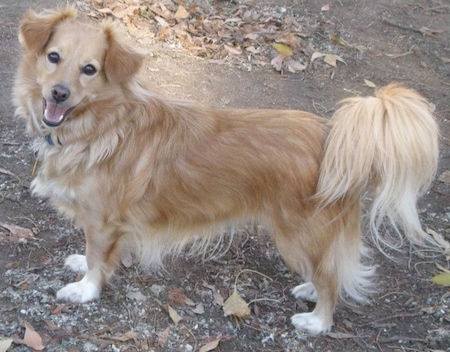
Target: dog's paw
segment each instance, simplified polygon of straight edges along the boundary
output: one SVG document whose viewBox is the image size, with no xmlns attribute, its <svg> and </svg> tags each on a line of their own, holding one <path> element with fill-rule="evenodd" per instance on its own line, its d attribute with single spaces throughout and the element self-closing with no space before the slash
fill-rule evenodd
<svg viewBox="0 0 450 352">
<path fill-rule="evenodd" d="M 299 285 L 292 289 L 291 293 L 295 298 L 311 302 L 317 302 L 317 292 L 314 286 L 311 282 L 309 282 Z"/>
<path fill-rule="evenodd" d="M 68 268 L 73 272 L 85 274 L 87 272 L 88 268 L 86 257 L 83 255 L 74 254 L 72 255 L 71 255 L 66 258 L 64 266 Z"/>
<path fill-rule="evenodd" d="M 312 335 L 317 335 L 326 333 L 330 331 L 333 323 L 326 323 L 321 319 L 313 312 L 305 313 L 297 314 L 291 317 L 291 322 L 299 331 L 306 332 Z"/>
<path fill-rule="evenodd" d="M 73 283 L 67 285 L 63 288 L 58 291 L 56 296 L 57 300 L 68 301 L 74 303 L 85 303 L 99 298 L 100 294 L 100 288 L 93 282 L 87 279 L 86 275 L 81 281 Z"/>
</svg>

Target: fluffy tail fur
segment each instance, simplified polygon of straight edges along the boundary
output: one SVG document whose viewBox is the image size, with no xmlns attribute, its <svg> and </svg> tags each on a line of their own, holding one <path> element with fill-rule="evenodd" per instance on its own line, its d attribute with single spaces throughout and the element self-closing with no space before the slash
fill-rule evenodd
<svg viewBox="0 0 450 352">
<path fill-rule="evenodd" d="M 369 227 L 374 242 L 382 252 L 384 244 L 392 249 L 396 243 L 380 234 L 380 227 L 384 219 L 388 219 L 394 230 L 395 237 L 403 243 L 402 231 L 411 243 L 424 245 L 429 237 L 422 229 L 416 207 L 417 198 L 426 191 L 435 175 L 438 161 L 438 128 L 429 103 L 419 93 L 392 83 L 383 89 L 376 91 L 375 97 L 358 97 L 342 100 L 340 108 L 331 119 L 332 128 L 326 143 L 324 157 L 321 167 L 318 189 L 318 195 L 325 206 L 346 197 L 360 197 L 363 191 L 367 189 L 371 191 L 371 203 L 369 211 Z"/>
</svg>

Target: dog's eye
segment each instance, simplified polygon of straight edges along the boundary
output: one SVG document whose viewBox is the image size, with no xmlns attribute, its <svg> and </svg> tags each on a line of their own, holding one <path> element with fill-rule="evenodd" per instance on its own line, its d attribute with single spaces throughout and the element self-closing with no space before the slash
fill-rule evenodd
<svg viewBox="0 0 450 352">
<path fill-rule="evenodd" d="M 89 76 L 90 76 L 94 75 L 97 71 L 95 67 L 93 65 L 89 64 L 85 66 L 84 66 L 82 70 L 83 73 Z"/>
<path fill-rule="evenodd" d="M 54 52 L 50 53 L 49 53 L 47 57 L 49 61 L 49 62 L 57 64 L 60 60 L 60 55 L 58 53 Z"/>
</svg>

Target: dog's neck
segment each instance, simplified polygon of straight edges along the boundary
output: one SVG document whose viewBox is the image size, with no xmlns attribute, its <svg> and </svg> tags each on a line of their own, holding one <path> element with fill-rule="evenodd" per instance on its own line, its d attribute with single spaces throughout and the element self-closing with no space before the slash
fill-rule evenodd
<svg viewBox="0 0 450 352">
<path fill-rule="evenodd" d="M 50 132 L 49 134 L 48 134 L 43 137 L 46 142 L 51 146 L 55 146 L 55 144 L 52 139 L 51 136 Z M 60 145 L 62 145 L 58 137 L 57 138 L 57 143 Z"/>
</svg>

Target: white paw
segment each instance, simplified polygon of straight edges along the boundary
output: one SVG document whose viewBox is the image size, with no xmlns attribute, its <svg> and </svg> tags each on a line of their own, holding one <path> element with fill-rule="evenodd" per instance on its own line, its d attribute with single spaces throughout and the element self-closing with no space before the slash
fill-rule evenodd
<svg viewBox="0 0 450 352">
<path fill-rule="evenodd" d="M 81 281 L 69 284 L 57 292 L 56 296 L 57 300 L 69 301 L 73 303 L 85 303 L 99 298 L 100 294 L 100 287 L 94 282 L 90 280 L 85 276 Z"/>
<path fill-rule="evenodd" d="M 72 255 L 71 255 L 66 258 L 64 266 L 68 268 L 73 272 L 85 274 L 88 270 L 88 267 L 86 257 L 83 255 L 74 254 Z"/>
<path fill-rule="evenodd" d="M 305 313 L 297 314 L 291 317 L 291 321 L 294 326 L 299 330 L 308 333 L 312 335 L 317 335 L 329 332 L 331 329 L 332 323 L 328 324 L 321 319 L 313 312 L 309 313 Z"/>
<path fill-rule="evenodd" d="M 317 292 L 314 286 L 311 282 L 308 282 L 303 284 L 299 285 L 292 289 L 291 293 L 292 293 L 295 298 L 311 302 L 317 302 Z"/>
</svg>

